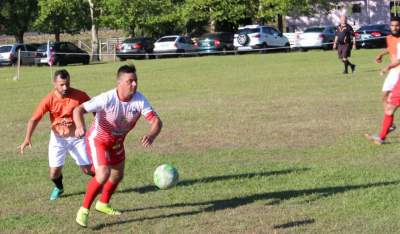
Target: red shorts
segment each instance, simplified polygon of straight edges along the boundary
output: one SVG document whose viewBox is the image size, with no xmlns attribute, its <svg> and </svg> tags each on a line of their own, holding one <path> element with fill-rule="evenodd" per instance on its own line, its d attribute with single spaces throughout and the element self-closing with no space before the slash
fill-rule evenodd
<svg viewBox="0 0 400 234">
<path fill-rule="evenodd" d="M 400 81 L 399 79 L 393 89 L 389 95 L 388 99 L 388 103 L 395 106 L 400 106 Z"/>
<path fill-rule="evenodd" d="M 102 166 L 107 166 L 116 165 L 120 163 L 125 160 L 125 152 L 124 148 L 123 139 L 118 140 L 112 144 L 107 144 L 103 142 L 97 140 L 90 137 L 86 137 L 86 144 L 87 152 L 89 156 L 91 161 L 93 162 L 93 166 L 96 168 L 101 165 Z"/>
</svg>

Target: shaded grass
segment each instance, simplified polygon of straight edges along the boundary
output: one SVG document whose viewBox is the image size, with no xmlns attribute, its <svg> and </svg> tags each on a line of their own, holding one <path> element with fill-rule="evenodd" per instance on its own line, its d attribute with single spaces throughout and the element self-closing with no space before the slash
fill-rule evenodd
<svg viewBox="0 0 400 234">
<path fill-rule="evenodd" d="M 64 173 L 66 193 L 63 199 L 55 202 L 47 201 L 51 185 L 47 178 L 48 118 L 42 121 L 33 138 L 33 149 L 23 156 L 17 154 L 16 148 L 23 138 L 26 124 L 36 104 L 51 88 L 49 68 L 23 67 L 20 81 L 12 81 L 15 68 L 0 68 L 1 100 L 0 124 L 2 131 L 0 146 L 0 181 L 1 195 L 0 230 L 18 233 L 31 232 L 44 233 L 64 232 L 205 233 L 393 233 L 399 229 L 398 218 L 399 177 L 398 148 L 399 136 L 396 132 L 389 138 L 390 144 L 380 148 L 362 139 L 363 132 L 372 132 L 378 129 L 382 114 L 379 98 L 382 80 L 377 74 L 380 67 L 372 62 L 377 50 L 361 50 L 354 53 L 353 60 L 359 67 L 354 75 L 342 76 L 340 64 L 333 53 L 325 52 L 208 57 L 135 61 L 139 77 L 139 89 L 146 95 L 165 123 L 163 131 L 153 148 L 149 150 L 142 149 L 137 139 L 149 128 L 143 120 L 127 138 L 127 155 L 126 176 L 112 200 L 114 206 L 126 212 L 120 217 L 106 217 L 92 211 L 90 218 L 90 229 L 82 230 L 74 224 L 75 213 L 80 205 L 87 180 L 69 158 Z M 85 90 L 92 96 L 114 87 L 115 72 L 122 63 L 108 63 L 90 66 L 68 66 L 74 86 Z M 160 163 L 171 163 L 177 167 L 182 177 L 179 185 L 169 190 L 156 190 L 152 184 L 152 172 Z"/>
</svg>

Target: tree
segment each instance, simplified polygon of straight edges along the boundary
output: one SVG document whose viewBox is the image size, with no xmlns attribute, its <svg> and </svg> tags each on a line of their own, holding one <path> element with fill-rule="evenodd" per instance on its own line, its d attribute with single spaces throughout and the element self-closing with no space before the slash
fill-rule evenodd
<svg viewBox="0 0 400 234">
<path fill-rule="evenodd" d="M 37 16 L 37 0 L 0 0 L 0 26 L 1 32 L 15 37 L 17 43 L 23 43 L 23 39 L 24 33 L 31 29 L 33 22 Z"/>
<path fill-rule="evenodd" d="M 180 21 L 178 12 L 179 1 L 165 0 L 141 0 L 143 1 L 135 0 L 114 0 L 105 2 L 104 13 L 102 16 L 102 22 L 106 25 L 113 28 L 123 29 L 131 36 L 157 36 L 174 30 L 174 29 L 179 31 L 180 27 Z"/>
<path fill-rule="evenodd" d="M 210 29 L 213 33 L 217 28 L 218 24 L 224 22 L 228 22 L 236 25 L 239 21 L 252 16 L 252 11 L 250 10 L 249 1 L 243 0 L 186 0 L 183 6 L 182 12 L 182 16 L 186 22 L 194 21 L 195 22 L 208 22 Z"/>
<path fill-rule="evenodd" d="M 87 1 L 83 0 L 71 0 L 67 1 L 63 0 L 39 0 L 39 15 L 35 22 L 35 27 L 42 32 L 51 33 L 55 34 L 55 40 L 60 42 L 60 33 L 68 33 L 72 34 L 79 33 L 83 29 L 89 29 L 90 25 L 89 9 L 89 5 Z"/>
</svg>

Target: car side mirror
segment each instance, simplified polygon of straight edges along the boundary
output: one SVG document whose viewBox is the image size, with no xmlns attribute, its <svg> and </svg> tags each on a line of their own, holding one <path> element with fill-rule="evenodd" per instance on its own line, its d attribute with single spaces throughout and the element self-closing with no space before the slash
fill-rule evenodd
<svg viewBox="0 0 400 234">
<path fill-rule="evenodd" d="M 283 35 L 283 33 L 281 32 L 277 35 L 280 37 L 284 36 Z"/>
</svg>

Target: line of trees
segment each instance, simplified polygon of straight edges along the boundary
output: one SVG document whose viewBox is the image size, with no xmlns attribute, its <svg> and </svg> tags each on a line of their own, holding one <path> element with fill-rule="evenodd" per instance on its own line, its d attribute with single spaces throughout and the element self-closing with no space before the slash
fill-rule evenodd
<svg viewBox="0 0 400 234">
<path fill-rule="evenodd" d="M 13 35 L 18 43 L 22 43 L 25 31 L 38 31 L 55 35 L 55 41 L 60 40 L 60 33 L 67 33 L 71 34 L 78 33 L 82 30 L 91 30 L 93 54 L 97 54 L 99 49 L 98 40 L 98 29 L 104 27 L 124 30 L 128 36 L 158 36 L 172 33 L 197 34 L 207 31 L 234 31 L 239 24 L 260 23 L 270 22 L 288 14 L 311 14 L 317 9 L 330 9 L 335 1 L 317 0 L 0 0 L 0 33 Z"/>
</svg>

